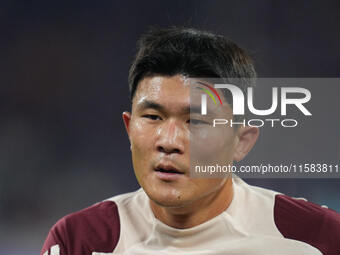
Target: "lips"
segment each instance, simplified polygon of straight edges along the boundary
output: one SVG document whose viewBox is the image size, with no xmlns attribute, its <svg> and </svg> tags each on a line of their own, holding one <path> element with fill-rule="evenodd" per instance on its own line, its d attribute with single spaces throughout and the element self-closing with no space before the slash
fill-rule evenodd
<svg viewBox="0 0 340 255">
<path fill-rule="evenodd" d="M 166 173 L 169 174 L 185 174 L 182 172 L 172 165 L 168 164 L 159 164 L 155 169 L 156 172 Z"/>
</svg>

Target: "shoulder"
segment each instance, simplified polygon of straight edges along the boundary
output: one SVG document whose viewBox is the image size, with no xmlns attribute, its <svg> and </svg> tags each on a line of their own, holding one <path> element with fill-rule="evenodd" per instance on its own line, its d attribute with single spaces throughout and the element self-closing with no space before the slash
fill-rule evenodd
<svg viewBox="0 0 340 255">
<path fill-rule="evenodd" d="M 57 227 L 60 225 L 68 225 L 69 227 L 73 227 L 76 232 L 79 228 L 83 228 L 82 224 L 85 223 L 92 225 L 100 225 L 105 222 L 106 223 L 119 223 L 119 218 L 117 206 L 114 201 L 104 201 L 95 204 L 89 207 L 74 213 L 68 215 L 64 217 L 57 223 L 55 227 Z"/>
<path fill-rule="evenodd" d="M 61 218 L 50 230 L 43 247 L 41 253 L 42 254 L 56 246 L 60 254 L 64 255 L 69 254 L 75 255 L 86 254 L 91 254 L 95 251 L 106 252 L 112 252 L 116 246 L 119 240 L 121 226 L 118 205 L 121 198 L 126 198 L 131 197 L 133 193 L 127 193 L 95 204 L 89 207 Z"/>
<path fill-rule="evenodd" d="M 340 246 L 339 242 L 340 238 L 340 214 L 335 211 L 313 203 L 307 201 L 303 199 L 298 199 L 283 195 L 275 195 L 274 215 L 275 223 L 278 229 L 284 237 L 305 242 L 317 248 L 326 255 L 340 254 Z"/>
</svg>

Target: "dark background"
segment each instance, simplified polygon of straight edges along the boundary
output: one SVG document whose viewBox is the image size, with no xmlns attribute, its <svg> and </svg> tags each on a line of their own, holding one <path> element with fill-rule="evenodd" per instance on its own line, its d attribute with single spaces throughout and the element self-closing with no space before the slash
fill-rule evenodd
<svg viewBox="0 0 340 255">
<path fill-rule="evenodd" d="M 121 119 L 121 113 L 130 107 L 127 80 L 128 69 L 135 53 L 136 39 L 151 26 L 185 25 L 208 30 L 228 36 L 245 48 L 255 57 L 257 70 L 260 77 L 339 77 L 340 39 L 340 1 L 334 1 L 179 1 L 15 1 L 0 0 L 0 210 L 0 254 L 38 254 L 49 229 L 60 217 L 109 197 L 138 188 L 131 166 L 128 140 Z M 265 180 L 251 179 L 251 183 L 278 190 L 292 196 L 301 196 L 311 201 L 323 204 L 340 211 L 340 179 L 299 179 Z M 316 132 L 314 136 L 331 138 L 338 145 L 339 135 L 334 127 L 331 132 Z M 303 150 L 304 144 L 295 139 L 291 146 Z M 258 151 L 262 156 L 273 148 Z M 326 152 L 335 149 L 326 147 L 318 148 Z M 252 157 L 258 154 L 254 150 Z M 335 119 L 339 116 L 328 116 Z"/>
</svg>

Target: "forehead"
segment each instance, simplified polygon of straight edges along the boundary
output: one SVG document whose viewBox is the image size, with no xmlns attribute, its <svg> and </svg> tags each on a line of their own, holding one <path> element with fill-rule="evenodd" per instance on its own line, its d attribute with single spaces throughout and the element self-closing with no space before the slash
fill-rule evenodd
<svg viewBox="0 0 340 255">
<path fill-rule="evenodd" d="M 157 76 L 147 77 L 141 80 L 137 88 L 135 96 L 133 100 L 133 104 L 137 105 L 141 103 L 146 100 L 157 102 L 166 105 L 173 106 L 186 104 L 187 106 L 190 102 L 190 82 L 185 76 L 181 75 L 174 76 Z"/>
</svg>

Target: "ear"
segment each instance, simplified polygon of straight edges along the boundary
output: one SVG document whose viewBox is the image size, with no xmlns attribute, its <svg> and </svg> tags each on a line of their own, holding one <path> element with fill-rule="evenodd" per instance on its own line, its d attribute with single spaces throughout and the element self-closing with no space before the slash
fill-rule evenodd
<svg viewBox="0 0 340 255">
<path fill-rule="evenodd" d="M 129 112 L 124 112 L 122 113 L 122 117 L 125 127 L 126 131 L 129 137 L 130 129 L 128 128 L 130 128 L 129 124 L 130 124 L 131 117 L 131 113 Z"/>
<path fill-rule="evenodd" d="M 252 149 L 256 142 L 259 135 L 259 129 L 256 127 L 245 126 L 247 127 L 240 127 L 236 134 L 238 139 L 236 146 L 233 160 L 237 162 L 241 161 L 249 152 Z"/>
</svg>

